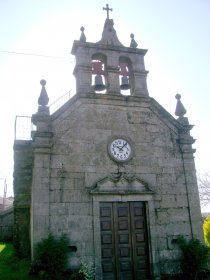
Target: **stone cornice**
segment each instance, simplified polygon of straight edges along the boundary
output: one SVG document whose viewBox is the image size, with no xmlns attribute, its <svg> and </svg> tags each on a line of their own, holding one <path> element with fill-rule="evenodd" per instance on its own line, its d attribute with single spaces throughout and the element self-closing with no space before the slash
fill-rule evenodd
<svg viewBox="0 0 210 280">
<path fill-rule="evenodd" d="M 75 55 L 79 47 L 85 49 L 83 48 L 92 49 L 96 49 L 100 51 L 102 50 L 107 51 L 113 51 L 122 52 L 130 54 L 132 54 L 130 53 L 144 55 L 146 54 L 148 50 L 146 49 L 133 48 L 121 46 L 106 45 L 98 43 L 82 42 L 75 40 L 72 47 L 71 54 Z"/>
</svg>

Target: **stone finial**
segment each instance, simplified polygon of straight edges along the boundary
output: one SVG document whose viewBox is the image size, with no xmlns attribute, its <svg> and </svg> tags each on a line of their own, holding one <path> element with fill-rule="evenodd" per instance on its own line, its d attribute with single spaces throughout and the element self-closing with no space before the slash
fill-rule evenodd
<svg viewBox="0 0 210 280">
<path fill-rule="evenodd" d="M 106 20 L 105 21 L 101 40 L 98 42 L 97 43 L 101 45 L 122 46 L 121 47 L 123 46 L 119 40 L 117 36 L 116 31 L 114 28 L 114 23 L 113 19 L 110 19 L 109 16 L 109 12 L 112 11 L 112 10 L 107 3 L 105 8 L 104 6 L 103 9 L 104 10 L 106 10 L 107 16 Z"/>
<path fill-rule="evenodd" d="M 130 47 L 133 48 L 137 48 L 138 44 L 136 42 L 134 38 L 134 34 L 132 32 L 130 35 L 131 40 Z"/>
<path fill-rule="evenodd" d="M 49 102 L 49 98 L 46 91 L 45 87 L 46 83 L 46 81 L 42 79 L 40 82 L 40 83 L 42 86 L 41 92 L 38 100 L 38 104 L 41 106 L 47 106 L 48 102 Z"/>
<path fill-rule="evenodd" d="M 119 40 L 117 36 L 116 32 L 114 28 L 114 23 L 113 19 L 108 19 L 108 17 L 105 21 L 104 28 L 102 34 L 102 39 L 97 43 L 99 44 L 106 45 L 119 46 L 123 46 Z"/>
<path fill-rule="evenodd" d="M 175 115 L 179 117 L 183 117 L 186 113 L 187 112 L 182 103 L 180 100 L 181 99 L 181 95 L 180 94 L 176 94 L 175 98 L 177 99 L 177 103 L 175 113 Z"/>
<path fill-rule="evenodd" d="M 84 33 L 85 28 L 82 26 L 80 29 L 81 33 L 80 40 L 80 42 L 84 42 L 82 43 L 86 42 L 86 37 Z"/>
</svg>

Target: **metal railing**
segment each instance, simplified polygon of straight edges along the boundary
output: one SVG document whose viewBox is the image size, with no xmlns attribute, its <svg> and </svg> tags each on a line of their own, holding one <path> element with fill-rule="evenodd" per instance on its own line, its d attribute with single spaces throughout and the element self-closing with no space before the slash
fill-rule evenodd
<svg viewBox="0 0 210 280">
<path fill-rule="evenodd" d="M 50 114 L 52 114 L 64 105 L 73 95 L 72 90 L 68 91 L 68 92 L 64 94 L 56 100 L 49 106 L 50 112 Z"/>
<path fill-rule="evenodd" d="M 14 132 L 15 140 L 30 140 L 31 138 L 31 132 L 33 128 L 33 124 L 31 122 L 31 117 L 27 116 L 16 116 L 15 121 L 15 130 Z"/>
<path fill-rule="evenodd" d="M 16 116 L 15 121 L 15 129 L 14 134 L 15 140 L 31 140 L 31 131 L 35 131 L 36 130 L 36 126 L 32 124 L 30 116 Z M 50 114 L 51 115 L 60 108 L 74 95 L 71 90 L 70 90 L 55 101 L 49 106 Z"/>
</svg>

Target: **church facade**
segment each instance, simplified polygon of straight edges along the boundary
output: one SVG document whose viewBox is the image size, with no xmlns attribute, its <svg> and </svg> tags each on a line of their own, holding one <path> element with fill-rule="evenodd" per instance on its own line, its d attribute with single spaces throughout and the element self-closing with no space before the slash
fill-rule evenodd
<svg viewBox="0 0 210 280">
<path fill-rule="evenodd" d="M 81 261 L 93 264 L 96 270 L 96 280 L 127 279 L 144 279 L 159 278 L 161 274 L 172 274 L 177 272 L 179 261 L 179 250 L 175 242 L 180 235 L 202 239 L 201 216 L 199 200 L 192 145 L 195 141 L 189 133 L 192 127 L 184 116 L 186 112 L 180 100 L 181 96 L 177 95 L 176 119 L 172 116 L 155 100 L 149 96 L 146 79 L 148 73 L 145 69 L 144 58 L 147 50 L 138 48 L 133 34 L 131 34 L 131 45 L 127 47 L 123 46 L 118 39 L 114 26 L 113 20 L 109 19 L 109 10 L 106 6 L 107 15 L 101 40 L 95 44 L 87 41 L 82 27 L 80 40 L 73 42 L 72 53 L 76 58 L 74 73 L 76 80 L 76 94 L 52 115 L 49 114 L 48 97 L 45 87 L 46 81 L 41 81 L 42 88 L 39 100 L 38 112 L 32 116 L 32 121 L 36 128 L 32 133 L 32 141 L 15 141 L 14 148 L 15 166 L 14 170 L 15 214 L 15 239 L 18 248 L 33 252 L 34 245 L 50 233 L 56 236 L 66 234 L 70 241 L 71 247 L 69 262 L 71 268 L 79 267 Z"/>
</svg>

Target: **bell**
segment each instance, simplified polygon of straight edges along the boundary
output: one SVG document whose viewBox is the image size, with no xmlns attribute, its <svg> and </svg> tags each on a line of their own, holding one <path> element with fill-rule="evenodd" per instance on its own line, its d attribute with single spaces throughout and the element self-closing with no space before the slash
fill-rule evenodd
<svg viewBox="0 0 210 280">
<path fill-rule="evenodd" d="M 121 85 L 120 86 L 121 90 L 126 90 L 130 88 L 128 78 L 126 76 L 122 76 L 121 81 Z"/>
<path fill-rule="evenodd" d="M 95 76 L 95 85 L 93 86 L 95 91 L 103 91 L 106 87 L 103 83 L 102 76 L 98 74 Z"/>
</svg>

